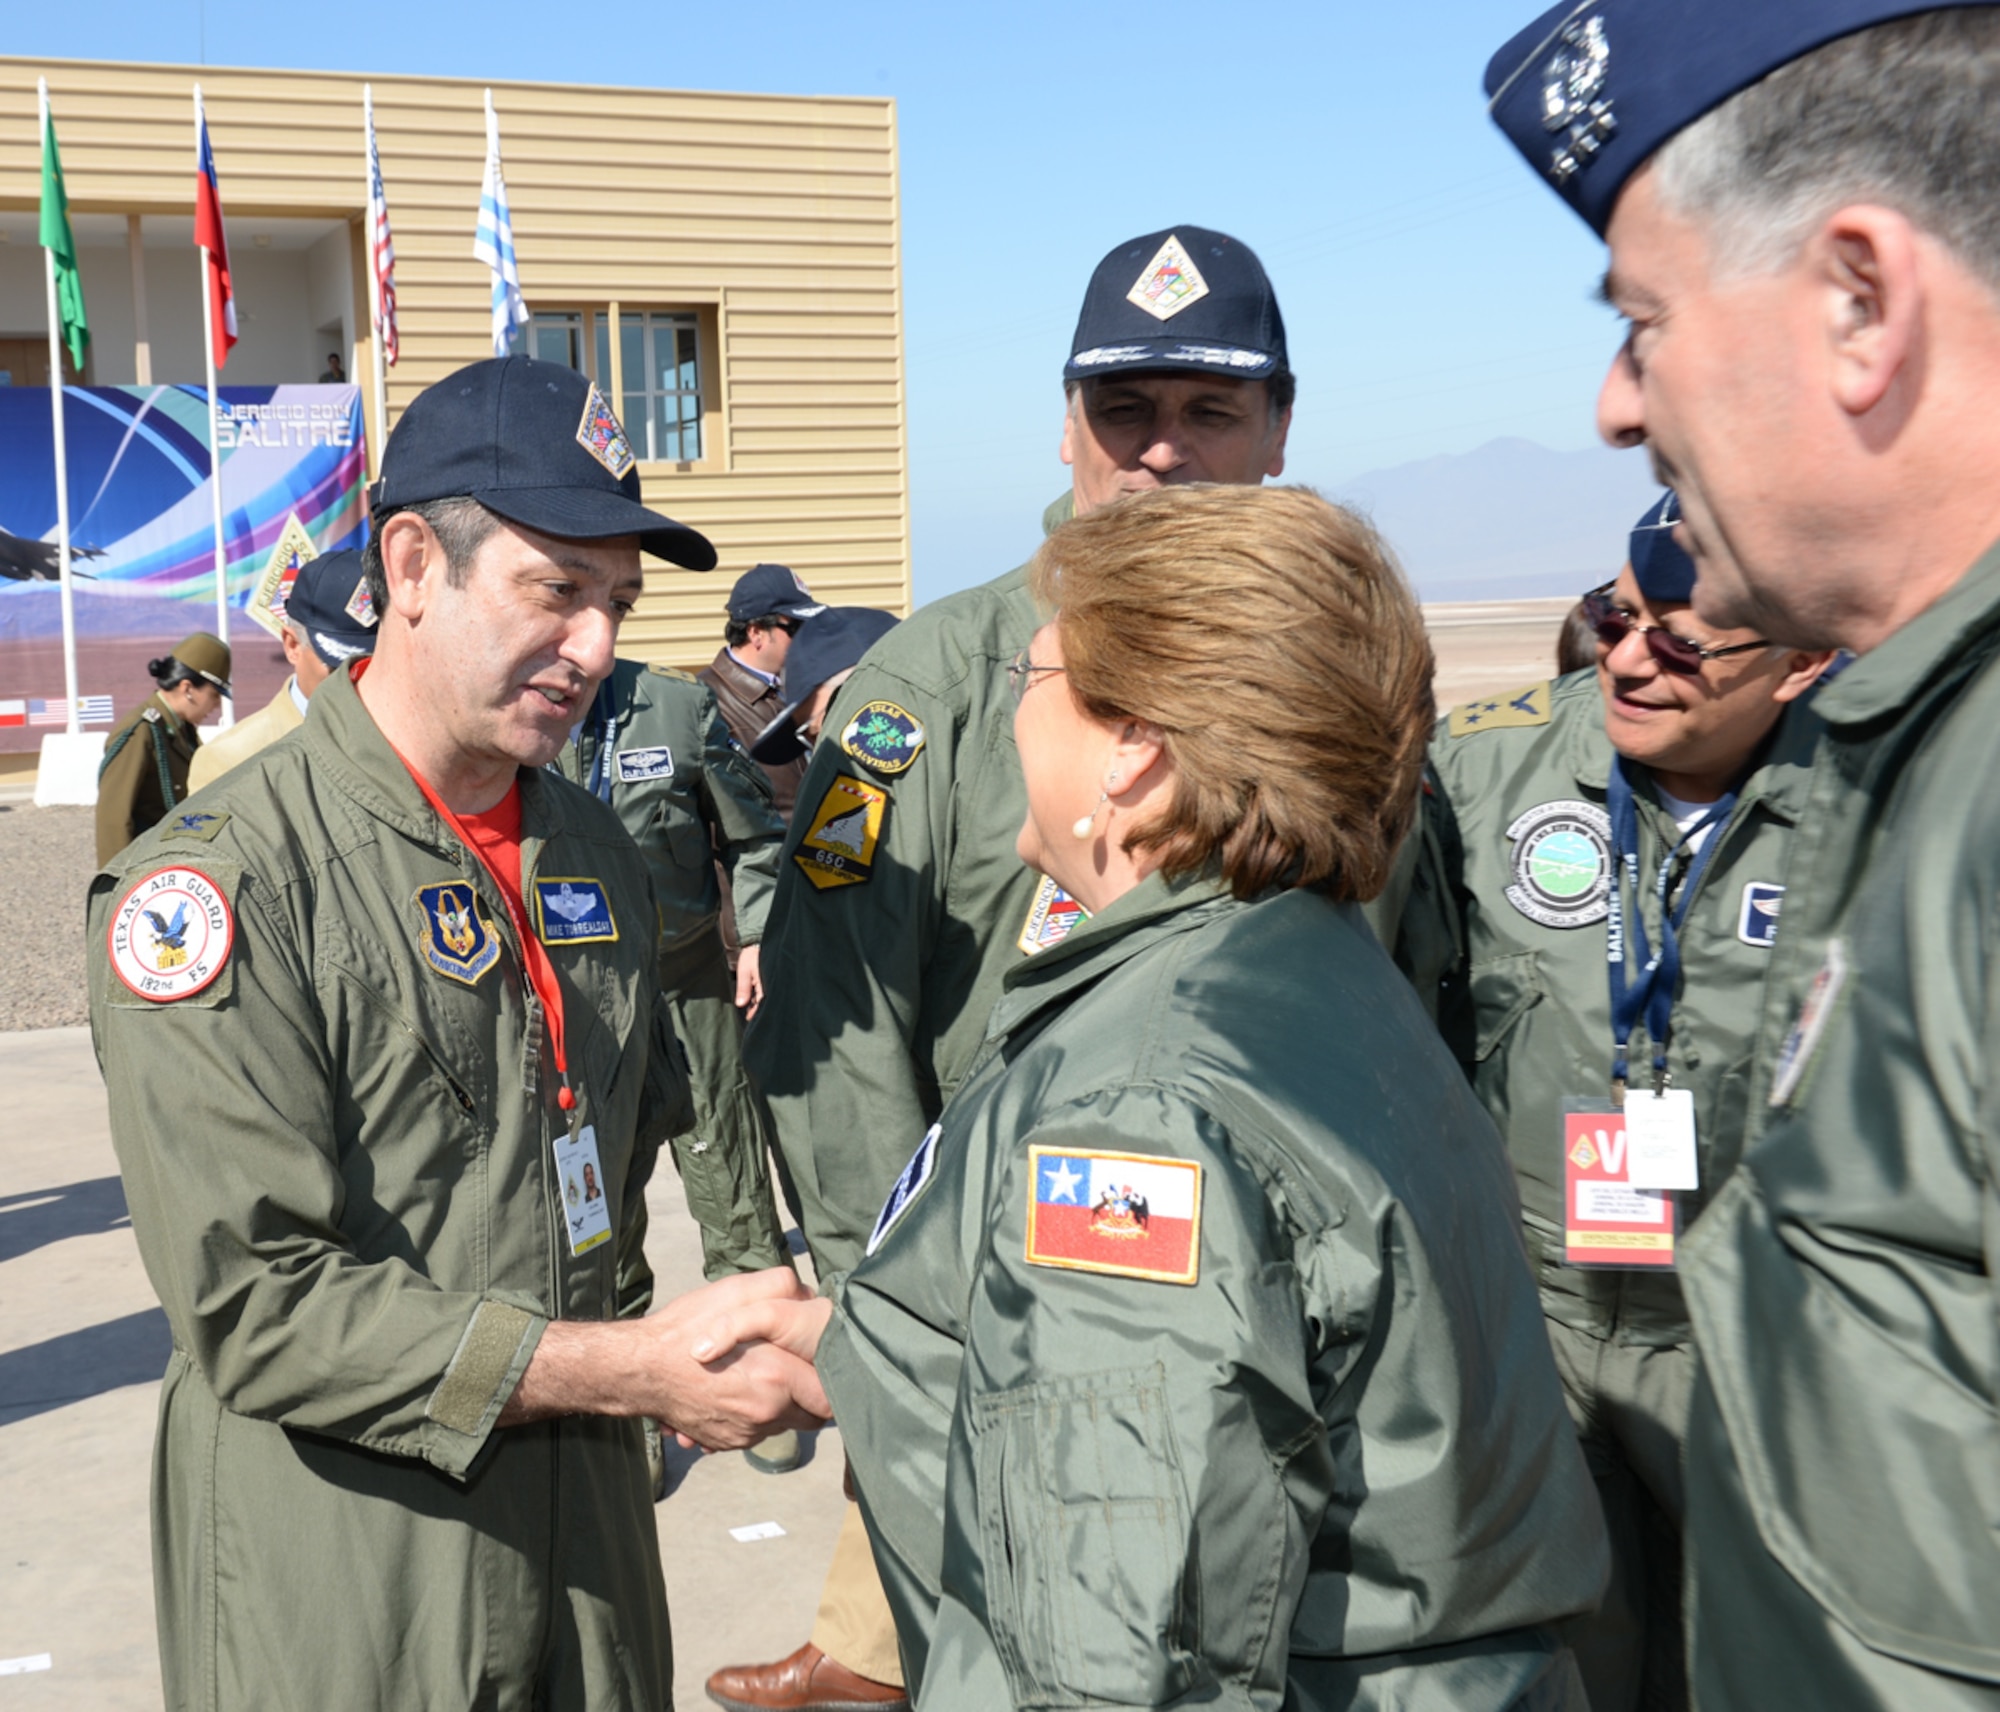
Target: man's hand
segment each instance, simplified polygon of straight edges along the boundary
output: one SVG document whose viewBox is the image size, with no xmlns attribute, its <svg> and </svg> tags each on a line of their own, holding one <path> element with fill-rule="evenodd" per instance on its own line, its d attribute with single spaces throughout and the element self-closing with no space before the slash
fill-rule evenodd
<svg viewBox="0 0 2000 1712">
<path fill-rule="evenodd" d="M 818 1344 L 831 1317 L 832 1303 L 816 1296 L 807 1300 L 764 1298 L 718 1306 L 715 1317 L 705 1324 L 695 1321 L 691 1355 L 704 1364 L 725 1359 L 741 1345 L 763 1342 L 776 1346 L 808 1364 L 815 1359 Z M 691 1303 L 705 1293 L 698 1291 L 680 1300 Z"/>
<path fill-rule="evenodd" d="M 746 1020 L 754 1017 L 762 1000 L 764 991 L 761 977 L 759 945 L 745 945 L 740 948 L 736 972 L 735 1005 L 745 1011 Z"/>
<path fill-rule="evenodd" d="M 676 1299 L 645 1319 L 607 1322 L 553 1321 L 548 1325 L 520 1383 L 498 1419 L 503 1427 L 563 1414 L 654 1416 L 687 1441 L 712 1449 L 742 1448 L 778 1430 L 816 1428 L 830 1416 L 830 1407 L 809 1363 L 774 1342 L 740 1342 L 728 1347 L 717 1346 L 710 1328 L 752 1322 L 785 1329 L 790 1343 L 817 1342 L 791 1328 L 783 1310 L 814 1312 L 818 1302 L 788 1267 L 719 1280 Z M 696 1342 L 721 1351 L 705 1363 L 692 1354 Z"/>
</svg>

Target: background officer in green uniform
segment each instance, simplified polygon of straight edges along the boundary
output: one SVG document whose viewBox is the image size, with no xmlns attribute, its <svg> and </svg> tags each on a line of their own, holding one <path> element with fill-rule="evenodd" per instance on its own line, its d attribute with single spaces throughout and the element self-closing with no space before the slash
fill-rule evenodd
<svg viewBox="0 0 2000 1712">
<path fill-rule="evenodd" d="M 1066 932 L 1079 910 L 1053 883 L 1024 870 L 1012 851 L 1024 806 L 1004 670 L 1038 625 L 1023 568 L 924 608 L 876 647 L 835 699 L 794 815 L 765 944 L 768 999 L 746 1035 L 746 1060 L 770 1102 L 805 1215 L 805 1231 L 822 1278 L 852 1267 L 894 1176 L 969 1068 L 1006 969 Z M 1295 388 L 1277 299 L 1255 254 L 1231 237 L 1191 225 L 1130 239 L 1103 258 L 1090 280 L 1066 367 L 1061 457 L 1072 469 L 1072 490 L 1044 516 L 1048 528 L 1130 492 L 1189 482 L 1255 483 L 1281 474 Z M 870 1616 L 837 1621 L 824 1604 L 817 1638 L 779 1665 L 730 1672 L 725 1706 L 773 1706 L 789 1691 L 773 1676 L 814 1670 L 822 1650 L 861 1681 L 840 1684 L 853 1703 L 870 1705 L 868 1682 L 897 1680 L 893 1639 L 878 1599 Z M 865 1585 L 866 1545 L 853 1515 L 828 1596 Z M 864 1628 L 874 1637 L 862 1658 L 857 1643 L 840 1639 Z"/>
<path fill-rule="evenodd" d="M 148 671 L 160 687 L 108 737 L 100 766 L 95 818 L 97 858 L 103 864 L 188 796 L 190 768 L 201 743 L 196 727 L 215 715 L 230 690 L 231 654 L 227 645 L 208 633 L 197 632 L 184 639 L 169 657 L 148 662 Z"/>
<path fill-rule="evenodd" d="M 1829 655 L 1777 648 L 1748 631 L 1714 631 L 1689 612 L 1695 566 L 1670 536 L 1678 515 L 1669 492 L 1632 531 L 1630 564 L 1583 604 L 1596 630 L 1596 670 L 1465 704 L 1439 724 L 1421 850 L 1431 853 L 1404 909 L 1396 948 L 1407 965 L 1424 962 L 1424 947 L 1455 947 L 1448 967 L 1412 977 L 1440 981 L 1442 1023 L 1512 1156 L 1556 1361 L 1613 1534 L 1615 1575 L 1602 1609 L 1570 1626 L 1594 1712 L 1686 1706 L 1681 1607 L 1682 1441 L 1694 1365 L 1672 1247 L 1720 1185 L 1740 1151 L 1758 1007 L 1779 924 L 1793 829 L 1805 803 L 1819 727 L 1807 703 Z M 1569 1132 L 1619 1124 L 1612 1079 L 1631 1082 L 1625 1111 L 1652 1105 L 1656 1063 L 1675 1096 L 1690 1099 L 1692 1186 L 1658 1193 L 1656 1229 L 1623 1265 L 1594 1245 L 1573 1212 L 1604 1191 L 1572 1161 Z M 1607 943 L 1620 944 L 1622 980 L 1607 979 Z M 1646 947 L 1661 956 L 1649 986 Z"/>
<path fill-rule="evenodd" d="M 1691 1695 L 1704 1712 L 2000 1706 L 2000 1106 L 2000 513 L 2000 215 L 1990 187 L 2000 180 L 2000 10 L 1827 0 L 1763 7 L 1606 1 L 1551 11 L 1499 52 L 1487 74 L 1498 122 L 1610 246 L 1606 295 L 1631 328 L 1599 396 L 1599 428 L 1614 445 L 1643 445 L 1679 491 L 1699 622 L 1859 655 L 1814 701 L 1828 731 L 1793 838 L 1787 900 L 1760 1019 L 1743 1156 L 1684 1245 L 1682 1273 L 1700 1361 L 1686 1453 Z"/>
<path fill-rule="evenodd" d="M 745 1348 L 728 1367 L 696 1367 L 687 1319 L 746 1299 L 803 1295 L 786 1270 L 712 1284 L 650 1317 L 643 1192 L 660 1140 L 686 1123 L 687 1083 L 657 986 L 653 894 L 639 854 L 611 811 L 547 770 L 610 668 L 617 625 L 641 592 L 640 550 L 694 567 L 714 562 L 706 539 L 644 507 L 625 434 L 600 393 L 573 370 L 516 358 L 472 365 L 415 398 L 398 421 L 375 495 L 369 574 L 381 622 L 377 655 L 324 684 L 300 733 L 247 762 L 96 876 L 89 913 L 92 1024 L 136 1237 L 174 1333 L 153 1465 L 154 1577 L 167 1704 L 251 1712 L 278 1706 L 656 1708 L 670 1704 L 673 1672 L 639 1416 L 655 1416 L 707 1445 L 735 1445 L 825 1412 L 810 1372 L 778 1349 Z"/>
</svg>

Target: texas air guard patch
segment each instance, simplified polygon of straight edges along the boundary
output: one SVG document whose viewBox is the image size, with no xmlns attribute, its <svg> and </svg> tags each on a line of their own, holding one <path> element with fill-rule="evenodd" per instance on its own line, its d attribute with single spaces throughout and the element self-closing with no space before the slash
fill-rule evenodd
<svg viewBox="0 0 2000 1712">
<path fill-rule="evenodd" d="M 141 999 L 162 1003 L 188 997 L 207 988 L 222 972 L 233 945 L 235 926 L 232 911 L 220 887 L 207 875 L 193 867 L 177 866 L 158 869 L 133 885 L 114 909 L 107 936 L 110 964 L 121 982 Z"/>
<path fill-rule="evenodd" d="M 475 890 L 469 882 L 456 881 L 420 887 L 414 898 L 424 922 L 419 944 L 428 964 L 437 972 L 471 987 L 497 962 L 501 951 L 497 937 L 479 912 Z"/>
<path fill-rule="evenodd" d="M 535 930 L 545 944 L 559 944 L 618 940 L 618 932 L 602 883 L 594 878 L 539 878 L 534 882 Z"/>
<path fill-rule="evenodd" d="M 1063 941 L 1075 926 L 1089 919 L 1089 913 L 1051 878 L 1044 876 L 1041 880 L 1017 941 L 1018 949 L 1031 956 Z"/>
<path fill-rule="evenodd" d="M 578 443 L 620 482 L 635 467 L 636 459 L 625 431 L 607 399 L 596 384 L 589 388 L 580 422 L 575 436 Z"/>
<path fill-rule="evenodd" d="M 924 745 L 925 735 L 922 725 L 902 707 L 890 701 L 877 700 L 865 704 L 843 730 L 839 742 L 842 751 L 882 776 L 898 776 L 912 767 Z"/>
<path fill-rule="evenodd" d="M 1198 1279 L 1201 1166 L 1198 1162 L 1151 1155 L 1032 1146 L 1025 1260 L 1030 1264 L 1179 1284 L 1193 1284 Z"/>
<path fill-rule="evenodd" d="M 1169 235 L 1127 294 L 1127 301 L 1164 322 L 1209 293 L 1209 287 L 1176 235 Z"/>
<path fill-rule="evenodd" d="M 1550 681 L 1544 681 L 1492 697 L 1471 701 L 1454 708 L 1449 716 L 1448 735 L 1456 739 L 1483 730 L 1547 725 L 1551 718 Z"/>
<path fill-rule="evenodd" d="M 835 778 L 815 809 L 794 860 L 817 889 L 864 883 L 870 879 L 888 800 L 887 792 L 864 782 L 843 776 Z"/>
</svg>

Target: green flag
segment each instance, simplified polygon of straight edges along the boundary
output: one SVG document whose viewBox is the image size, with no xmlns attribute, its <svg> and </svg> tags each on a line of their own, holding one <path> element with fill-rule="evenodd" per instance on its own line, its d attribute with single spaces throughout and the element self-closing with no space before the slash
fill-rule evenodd
<svg viewBox="0 0 2000 1712">
<path fill-rule="evenodd" d="M 81 374 L 89 333 L 85 306 L 52 115 L 44 118 L 40 220 L 40 243 L 54 258 L 61 339 L 68 347 L 73 367 Z"/>
</svg>

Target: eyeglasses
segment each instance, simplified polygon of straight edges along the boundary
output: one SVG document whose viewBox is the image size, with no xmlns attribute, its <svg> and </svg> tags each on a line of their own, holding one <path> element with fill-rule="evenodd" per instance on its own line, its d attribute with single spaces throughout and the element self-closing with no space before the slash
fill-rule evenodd
<svg viewBox="0 0 2000 1712">
<path fill-rule="evenodd" d="M 1641 635 L 1654 659 L 1665 669 L 1690 676 L 1699 672 L 1705 662 L 1773 645 L 1760 639 L 1721 647 L 1705 647 L 1657 625 L 1639 624 L 1635 615 L 1613 603 L 1609 585 L 1586 594 L 1581 602 L 1584 620 L 1607 647 L 1614 647 L 1635 631 Z"/>
<path fill-rule="evenodd" d="M 1043 665 L 1032 662 L 1027 649 L 1022 649 L 1007 668 L 1011 691 L 1017 704 L 1024 698 L 1026 691 L 1037 675 L 1062 673 L 1066 669 L 1061 666 Z"/>
</svg>

